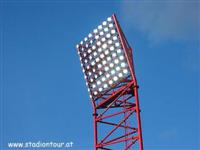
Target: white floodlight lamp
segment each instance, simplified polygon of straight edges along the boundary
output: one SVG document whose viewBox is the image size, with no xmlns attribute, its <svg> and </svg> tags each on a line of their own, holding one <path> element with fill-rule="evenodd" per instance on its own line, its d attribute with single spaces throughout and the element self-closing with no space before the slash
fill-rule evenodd
<svg viewBox="0 0 200 150">
<path fill-rule="evenodd" d="M 120 84 L 120 82 L 130 76 L 131 76 L 131 70 L 128 64 L 128 58 L 126 57 L 126 53 L 124 48 L 122 44 L 123 41 L 120 37 L 119 29 L 118 29 L 116 21 L 113 16 L 108 18 L 103 22 L 83 39 L 76 47 L 77 48 L 85 78 L 86 78 L 86 83 L 88 87 L 88 91 L 90 92 L 90 99 L 94 100 L 107 91 L 111 90 L 114 87 Z"/>
</svg>

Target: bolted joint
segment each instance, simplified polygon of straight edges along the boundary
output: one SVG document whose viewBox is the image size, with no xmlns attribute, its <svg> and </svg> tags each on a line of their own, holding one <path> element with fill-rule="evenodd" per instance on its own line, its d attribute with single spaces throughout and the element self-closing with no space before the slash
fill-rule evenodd
<svg viewBox="0 0 200 150">
<path fill-rule="evenodd" d="M 139 89 L 139 85 L 136 85 L 133 87 Z"/>
<path fill-rule="evenodd" d="M 98 116 L 98 114 L 96 113 L 91 114 L 94 116 Z"/>
</svg>

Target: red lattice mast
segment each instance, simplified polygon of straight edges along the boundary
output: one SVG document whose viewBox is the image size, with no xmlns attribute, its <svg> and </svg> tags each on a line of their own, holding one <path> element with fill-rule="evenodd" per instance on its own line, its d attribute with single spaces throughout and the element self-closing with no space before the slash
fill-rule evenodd
<svg viewBox="0 0 200 150">
<path fill-rule="evenodd" d="M 121 49 L 123 49 L 125 58 L 126 58 L 128 67 L 131 73 L 125 78 L 113 86 L 108 90 L 102 93 L 96 97 L 91 98 L 93 106 L 94 132 L 94 149 L 97 150 L 103 149 L 105 150 L 118 149 L 122 149 L 126 150 L 135 149 L 143 150 L 142 129 L 141 127 L 140 110 L 138 92 L 138 86 L 134 69 L 132 50 L 127 41 L 124 35 L 115 15 L 116 14 L 112 15 L 112 19 L 115 25 L 116 31 L 117 31 L 119 40 L 121 44 Z"/>
</svg>

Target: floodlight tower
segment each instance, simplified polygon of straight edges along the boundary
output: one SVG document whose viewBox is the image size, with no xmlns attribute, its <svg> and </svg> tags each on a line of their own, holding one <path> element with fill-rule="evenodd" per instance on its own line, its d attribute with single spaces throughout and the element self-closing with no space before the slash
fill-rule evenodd
<svg viewBox="0 0 200 150">
<path fill-rule="evenodd" d="M 143 145 L 141 125 L 140 114 L 138 91 L 138 86 L 134 70 L 132 50 L 125 37 L 114 13 L 111 17 L 110 17 L 95 29 L 77 45 L 78 55 L 79 53 L 82 68 L 84 73 L 93 108 L 94 128 L 94 150 L 98 150 L 102 149 L 106 150 L 117 149 L 122 149 L 126 150 L 135 149 L 143 150 Z"/>
</svg>

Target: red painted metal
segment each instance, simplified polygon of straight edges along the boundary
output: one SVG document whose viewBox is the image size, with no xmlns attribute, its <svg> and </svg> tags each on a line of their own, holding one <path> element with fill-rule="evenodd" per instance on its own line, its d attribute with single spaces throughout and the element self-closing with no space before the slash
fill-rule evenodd
<svg viewBox="0 0 200 150">
<path fill-rule="evenodd" d="M 138 86 L 134 69 L 132 50 L 127 41 L 124 35 L 115 15 L 115 13 L 112 17 L 116 26 L 122 46 L 125 52 L 125 56 L 127 60 L 129 68 L 130 68 L 131 76 L 129 79 L 123 81 L 123 84 L 117 88 L 113 87 L 112 93 L 103 95 L 99 98 L 102 98 L 100 102 L 92 100 L 93 107 L 94 113 L 93 111 L 94 127 L 94 150 L 98 150 L 102 149 L 106 150 L 117 149 L 121 149 L 128 150 L 133 149 L 136 144 L 138 144 L 139 150 L 143 150 L 143 145 L 142 132 L 140 114 L 139 100 L 138 91 Z M 100 128 L 100 125 L 104 127 Z"/>
</svg>

